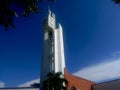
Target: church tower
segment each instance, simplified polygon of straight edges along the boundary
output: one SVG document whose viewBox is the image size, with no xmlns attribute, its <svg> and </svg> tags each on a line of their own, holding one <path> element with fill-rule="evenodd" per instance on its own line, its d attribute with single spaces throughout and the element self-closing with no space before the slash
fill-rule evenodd
<svg viewBox="0 0 120 90">
<path fill-rule="evenodd" d="M 54 13 L 52 13 L 49 9 L 48 12 L 49 12 L 47 17 L 44 22 L 43 28 L 44 32 L 43 37 L 44 41 L 43 39 L 43 50 L 42 54 L 43 52 L 42 59 L 41 72 L 40 83 L 42 84 L 44 80 L 45 80 L 48 73 L 51 72 L 62 72 L 63 76 L 64 76 L 65 61 L 64 54 L 64 48 L 63 39 L 62 28 L 61 24 L 58 24 L 57 26 L 56 22 L 56 18 Z"/>
</svg>

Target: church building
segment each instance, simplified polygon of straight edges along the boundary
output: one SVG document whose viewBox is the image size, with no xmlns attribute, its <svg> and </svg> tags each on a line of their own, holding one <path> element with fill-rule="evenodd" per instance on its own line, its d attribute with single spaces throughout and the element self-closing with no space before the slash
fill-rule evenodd
<svg viewBox="0 0 120 90">
<path fill-rule="evenodd" d="M 28 87 L 23 87 L 5 88 L 0 88 L 0 90 L 43 90 L 43 83 L 46 78 L 47 78 L 47 74 L 50 72 L 62 72 L 62 77 L 64 77 L 68 82 L 67 86 L 67 90 L 120 90 L 120 80 L 115 80 L 103 83 L 97 84 L 95 82 L 79 77 L 73 75 L 68 72 L 66 67 L 65 66 L 65 60 L 64 49 L 63 32 L 61 24 L 56 22 L 56 18 L 55 14 L 48 10 L 48 15 L 46 19 L 45 17 L 43 28 L 44 31 L 43 36 L 43 44 L 42 61 L 41 69 L 40 82 L 40 88 L 39 86 L 31 85 Z"/>
<path fill-rule="evenodd" d="M 66 67 L 65 66 L 65 62 L 64 47 L 63 34 L 62 27 L 60 23 L 57 25 L 55 14 L 53 13 L 49 10 L 47 11 L 49 12 L 47 17 L 44 22 L 43 28 L 44 30 L 44 34 L 43 39 L 44 37 L 43 44 L 43 48 L 42 63 L 42 67 L 40 81 L 40 85 L 43 86 L 43 83 L 46 78 L 47 74 L 50 72 L 62 72 L 62 76 L 68 81 L 68 83 L 66 87 L 67 87 L 67 90 L 111 90 L 116 89 L 116 90 L 120 89 L 120 80 L 116 80 L 107 82 L 106 83 L 96 84 L 95 82 L 87 80 L 86 79 L 75 76 L 69 73 L 68 72 Z M 111 89 L 113 83 L 114 87 L 112 88 Z"/>
<path fill-rule="evenodd" d="M 46 78 L 47 74 L 50 72 L 62 72 L 62 76 L 68 80 L 68 87 L 67 85 L 68 90 L 70 90 L 72 88 L 80 88 L 78 89 L 82 90 L 83 87 L 83 90 L 91 90 L 91 86 L 95 84 L 94 82 L 80 78 L 72 75 L 68 73 L 66 68 L 65 66 L 65 62 L 64 49 L 63 34 L 62 27 L 60 23 L 57 26 L 55 14 L 53 13 L 49 10 L 48 9 L 49 14 L 48 12 L 48 17 L 45 19 L 43 27 L 44 31 L 44 34 L 43 39 L 44 37 L 43 43 L 43 47 L 42 64 L 41 66 L 42 70 L 41 68 L 42 73 L 41 71 L 40 84 L 42 88 L 43 84 L 43 83 Z"/>
</svg>

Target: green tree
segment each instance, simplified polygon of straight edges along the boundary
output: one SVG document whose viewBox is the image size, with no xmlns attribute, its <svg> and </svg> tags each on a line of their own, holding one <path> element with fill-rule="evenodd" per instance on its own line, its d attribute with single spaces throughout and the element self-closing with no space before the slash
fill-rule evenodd
<svg viewBox="0 0 120 90">
<path fill-rule="evenodd" d="M 51 73 L 51 71 L 47 76 L 47 78 L 44 82 L 43 86 L 44 90 L 66 90 L 66 84 L 68 83 L 66 79 L 61 77 L 62 72 L 61 74 L 61 72 L 53 73 L 55 72 Z"/>
<path fill-rule="evenodd" d="M 116 4 L 120 4 L 120 0 L 111 0 L 114 1 Z"/>
<path fill-rule="evenodd" d="M 0 25 L 4 26 L 6 30 L 10 27 L 14 27 L 13 28 L 15 27 L 14 23 L 14 19 L 17 18 L 19 17 L 17 16 L 21 16 L 26 17 L 30 15 L 32 13 L 36 13 L 41 12 L 40 3 L 44 4 L 43 3 L 44 1 L 49 2 L 54 2 L 57 0 L 0 0 Z"/>
</svg>

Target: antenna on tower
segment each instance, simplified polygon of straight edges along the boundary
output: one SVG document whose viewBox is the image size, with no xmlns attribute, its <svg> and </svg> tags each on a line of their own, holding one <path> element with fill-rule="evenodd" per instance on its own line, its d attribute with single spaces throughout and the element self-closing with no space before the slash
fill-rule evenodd
<svg viewBox="0 0 120 90">
<path fill-rule="evenodd" d="M 48 10 L 50 10 L 50 6 L 48 4 Z"/>
<path fill-rule="evenodd" d="M 51 12 L 49 4 L 48 6 L 48 12 L 51 17 Z"/>
</svg>

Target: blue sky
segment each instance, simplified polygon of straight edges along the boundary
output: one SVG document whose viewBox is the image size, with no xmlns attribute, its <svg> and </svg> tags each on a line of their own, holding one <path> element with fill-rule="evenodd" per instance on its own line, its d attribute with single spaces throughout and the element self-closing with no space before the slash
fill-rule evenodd
<svg viewBox="0 0 120 90">
<path fill-rule="evenodd" d="M 52 11 L 56 14 L 57 20 L 59 22 L 62 24 L 64 37 L 65 57 L 66 67 L 70 73 L 83 77 L 96 82 L 103 81 L 111 79 L 120 77 L 120 72 L 119 68 L 120 62 L 120 12 L 120 6 L 116 5 L 111 1 L 113 0 L 80 0 L 72 1 L 58 0 L 56 4 L 52 4 L 51 7 Z M 11 29 L 7 31 L 4 30 L 2 26 L 0 29 L 0 62 L 1 60 L 0 67 L 0 81 L 5 83 L 5 85 L 9 87 L 12 86 L 17 86 L 21 84 L 40 77 L 40 72 L 41 53 L 42 49 L 42 23 L 43 19 L 47 16 L 47 5 L 43 6 L 41 6 L 45 8 L 43 13 L 42 14 L 32 15 L 27 18 L 22 18 L 18 20 L 15 21 L 16 27 L 16 29 Z"/>
</svg>

